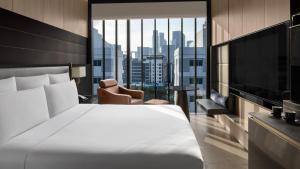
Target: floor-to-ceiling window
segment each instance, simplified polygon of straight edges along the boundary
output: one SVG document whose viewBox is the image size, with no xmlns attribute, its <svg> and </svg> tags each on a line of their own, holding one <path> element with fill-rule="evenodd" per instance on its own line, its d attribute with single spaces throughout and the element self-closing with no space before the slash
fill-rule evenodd
<svg viewBox="0 0 300 169">
<path fill-rule="evenodd" d="M 105 77 L 103 78 L 108 79 L 115 79 L 116 77 L 116 61 L 115 63 L 116 57 L 116 21 L 114 20 L 104 20 L 104 30 L 103 34 L 105 34 L 105 44 L 104 63 L 105 71 L 104 70 Z"/>
<path fill-rule="evenodd" d="M 127 61 L 127 20 L 117 20 L 117 27 L 116 25 L 117 31 L 117 38 L 116 40 L 118 45 L 117 48 L 117 62 L 116 60 L 117 67 L 115 71 L 116 71 L 117 78 L 116 78 L 119 84 L 125 86 L 127 85 L 127 77 L 126 72 L 127 64 L 126 59 Z"/>
<path fill-rule="evenodd" d="M 99 80 L 111 78 L 117 80 L 123 86 L 145 91 L 145 100 L 154 99 L 154 98 L 168 100 L 173 104 L 176 97 L 176 92 L 170 90 L 170 86 L 188 86 L 195 89 L 188 92 L 189 112 L 197 112 L 196 103 L 197 98 L 205 97 L 206 83 L 206 17 L 171 17 L 167 18 L 161 17 L 154 18 L 148 17 L 147 18 L 117 19 L 119 18 L 109 19 L 93 19 L 92 37 L 93 69 L 93 83 L 95 96 Z"/>
<path fill-rule="evenodd" d="M 196 48 L 197 46 L 196 54 L 196 58 L 194 66 L 196 70 L 195 73 L 196 80 L 195 84 L 197 88 L 195 93 L 195 97 L 198 98 L 205 98 L 206 96 L 206 88 L 207 64 L 206 60 L 207 58 L 207 25 L 206 18 L 202 18 L 196 18 Z M 200 111 L 198 110 L 197 110 L 198 112 Z"/>
<path fill-rule="evenodd" d="M 178 86 L 180 85 L 180 81 L 179 79 L 181 75 L 181 71 L 179 65 L 180 62 L 181 64 L 180 58 L 181 54 L 180 49 L 181 49 L 182 41 L 184 41 L 184 37 L 183 39 L 182 37 L 181 18 L 170 18 L 169 21 L 169 43 L 170 43 L 168 47 L 169 48 L 170 62 L 169 60 L 170 74 L 169 72 L 170 78 L 170 86 Z M 174 103 L 175 95 L 177 94 L 174 92 L 175 91 L 169 90 L 170 94 L 170 100 L 173 104 Z"/>
<path fill-rule="evenodd" d="M 142 52 L 141 48 L 142 34 L 142 21 L 139 19 L 132 19 L 134 20 L 130 20 L 130 33 L 131 39 L 130 37 L 131 55 L 130 61 L 131 79 L 130 87 L 133 89 L 137 89 L 141 91 L 143 82 L 141 81 L 143 80 L 142 73 Z"/>
<path fill-rule="evenodd" d="M 182 52 L 182 57 L 181 61 L 182 71 L 181 82 L 183 86 L 193 87 L 197 87 L 195 85 L 196 81 L 195 68 L 196 56 L 196 52 L 197 48 L 195 48 L 195 33 L 196 35 L 195 26 L 195 18 L 183 18 L 182 21 L 183 22 L 182 31 L 184 40 L 183 43 L 183 47 L 181 48 Z M 189 102 L 189 109 L 194 111 L 195 107 L 195 98 L 196 100 L 195 94 L 195 90 L 193 91 L 187 91 L 188 98 Z"/>
<path fill-rule="evenodd" d="M 97 89 L 99 86 L 98 84 L 100 80 L 104 79 L 103 76 L 103 43 L 104 39 L 103 38 L 103 21 L 101 20 L 94 20 L 92 23 L 93 26 L 92 31 L 92 46 L 93 64 L 93 94 L 96 95 L 97 93 Z"/>
<path fill-rule="evenodd" d="M 168 87 L 169 81 L 168 77 L 169 73 L 168 74 L 169 68 L 168 70 L 169 59 L 169 55 L 168 44 L 169 46 L 168 39 L 168 19 L 164 18 L 162 19 L 156 19 L 156 32 L 155 30 L 156 36 L 155 43 L 156 49 L 156 53 L 155 51 L 157 65 L 156 68 L 156 85 L 157 83 L 156 90 L 157 98 L 167 100 L 169 99 L 169 94 Z"/>
<path fill-rule="evenodd" d="M 142 73 L 144 78 L 143 89 L 145 93 L 145 100 L 147 100 L 155 98 L 156 94 L 156 77 L 157 75 L 156 70 L 159 68 L 155 66 L 159 61 L 156 60 L 154 48 L 155 48 L 155 42 L 156 36 L 155 38 L 156 32 L 154 31 L 155 27 L 155 20 L 153 19 L 143 19 L 143 44 L 142 48 L 143 52 L 143 64 L 144 70 Z"/>
</svg>

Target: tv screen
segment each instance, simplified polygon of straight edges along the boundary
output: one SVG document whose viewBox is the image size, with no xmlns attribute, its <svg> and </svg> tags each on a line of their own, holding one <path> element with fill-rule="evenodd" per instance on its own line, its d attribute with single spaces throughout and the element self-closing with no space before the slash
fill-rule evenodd
<svg viewBox="0 0 300 169">
<path fill-rule="evenodd" d="M 229 62 L 230 80 L 230 88 L 248 93 L 269 101 L 276 102 L 282 102 L 282 97 L 285 91 L 289 89 L 288 74 L 289 51 L 288 48 L 288 24 L 280 24 L 280 25 L 255 33 L 236 40 L 230 43 L 230 58 Z"/>
</svg>

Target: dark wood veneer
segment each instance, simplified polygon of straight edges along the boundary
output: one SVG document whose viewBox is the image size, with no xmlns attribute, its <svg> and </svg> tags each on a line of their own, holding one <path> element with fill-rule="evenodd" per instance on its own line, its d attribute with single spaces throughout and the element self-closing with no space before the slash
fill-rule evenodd
<svg viewBox="0 0 300 169">
<path fill-rule="evenodd" d="M 74 64 L 87 64 L 87 38 L 75 34 L 55 27 L 21 15 L 12 12 L 1 8 L 0 9 L 0 64 L 5 65 L 16 65 L 14 64 L 22 65 L 22 64 L 26 65 L 57 64 L 67 64 L 72 62 Z"/>
</svg>

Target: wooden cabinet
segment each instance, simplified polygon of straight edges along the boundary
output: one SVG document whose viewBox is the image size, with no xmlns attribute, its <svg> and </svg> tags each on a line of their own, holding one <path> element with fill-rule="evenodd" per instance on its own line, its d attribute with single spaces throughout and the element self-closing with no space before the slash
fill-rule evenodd
<svg viewBox="0 0 300 169">
<path fill-rule="evenodd" d="M 250 115 L 257 114 L 255 117 L 250 117 L 249 122 L 249 147 L 248 151 L 249 169 L 298 169 L 300 165 L 300 144 L 299 142 L 282 131 L 288 132 L 293 131 L 291 130 L 299 131 L 299 128 L 293 127 L 288 126 L 284 121 L 276 119 L 271 119 L 269 115 L 258 115 L 257 113 L 253 113 Z M 281 131 L 277 129 L 279 125 L 283 130 Z"/>
<path fill-rule="evenodd" d="M 254 32 L 261 29 L 265 27 L 265 12 L 264 14 L 265 5 L 264 0 L 244 0 L 243 3 L 243 34 L 246 34 Z"/>
<path fill-rule="evenodd" d="M 265 25 L 266 27 L 271 26 L 290 19 L 290 0 L 265 0 Z"/>
<path fill-rule="evenodd" d="M 244 0 L 229 0 L 229 20 L 229 38 L 232 39 L 239 37 L 243 35 L 243 1 L 246 1 Z"/>
<path fill-rule="evenodd" d="M 8 10 L 12 10 L 12 0 L 0 0 L 0 8 L 3 8 Z"/>
<path fill-rule="evenodd" d="M 213 0 L 211 1 L 212 11 L 211 9 L 212 15 L 212 43 L 213 45 L 221 43 L 229 40 L 229 36 L 228 19 L 228 0 Z"/>
</svg>

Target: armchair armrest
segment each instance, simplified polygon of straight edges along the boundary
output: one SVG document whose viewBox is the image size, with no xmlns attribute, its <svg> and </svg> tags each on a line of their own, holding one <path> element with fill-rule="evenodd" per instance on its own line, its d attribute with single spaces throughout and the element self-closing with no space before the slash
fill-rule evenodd
<svg viewBox="0 0 300 169">
<path fill-rule="evenodd" d="M 133 90 L 125 88 L 121 86 L 119 86 L 119 89 L 120 93 L 125 94 L 132 96 L 132 98 L 140 99 L 144 99 L 144 91 L 138 90 Z"/>
<path fill-rule="evenodd" d="M 98 97 L 98 103 L 101 104 L 129 104 L 131 103 L 131 99 L 132 97 L 130 95 L 120 94 L 113 93 L 108 91 L 101 88 L 99 88 L 97 89 Z"/>
</svg>

